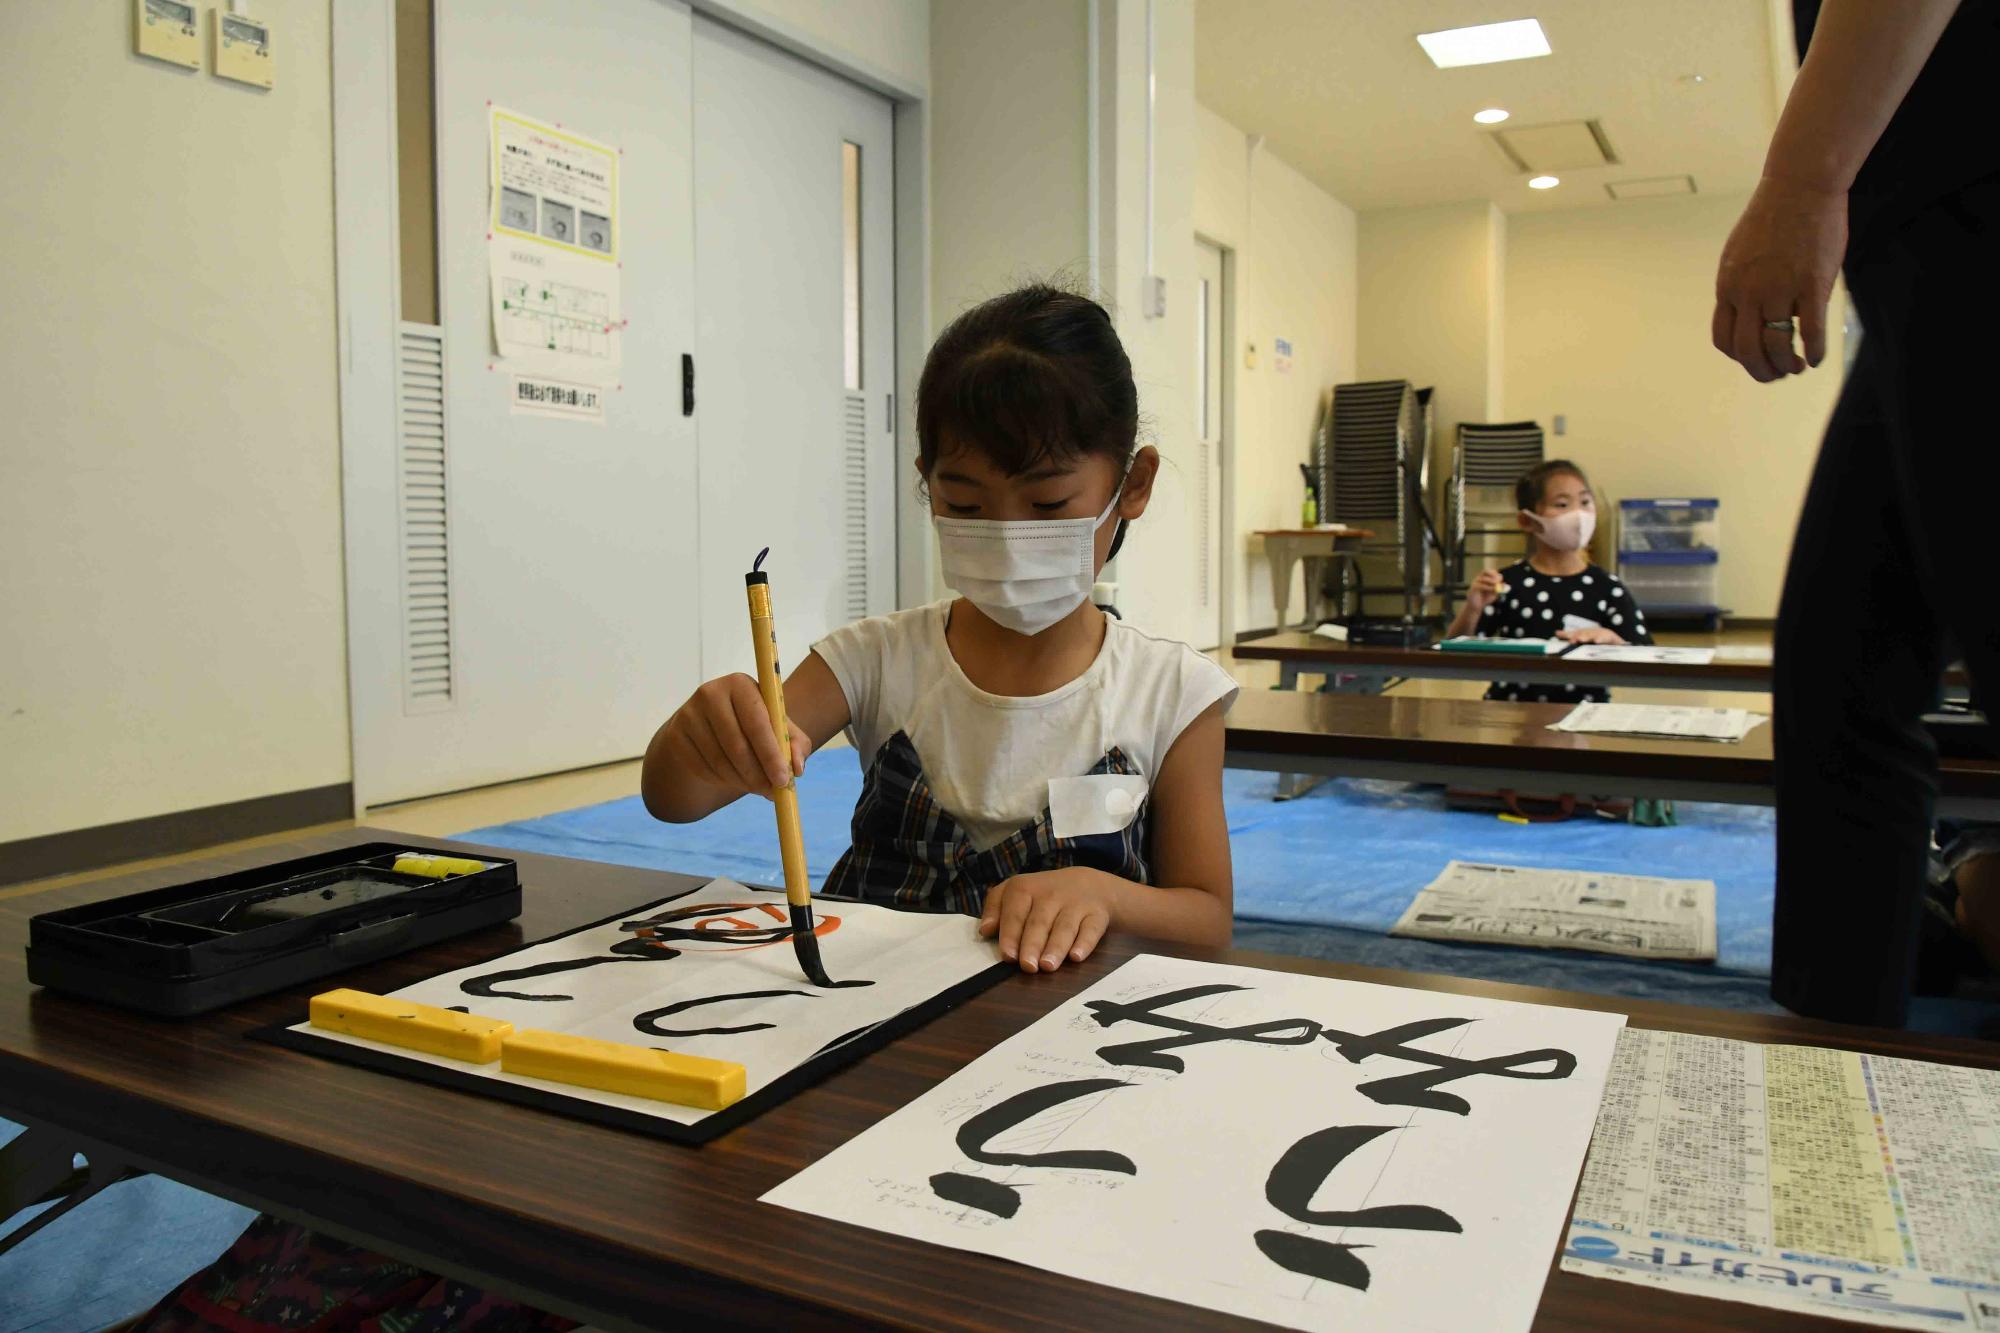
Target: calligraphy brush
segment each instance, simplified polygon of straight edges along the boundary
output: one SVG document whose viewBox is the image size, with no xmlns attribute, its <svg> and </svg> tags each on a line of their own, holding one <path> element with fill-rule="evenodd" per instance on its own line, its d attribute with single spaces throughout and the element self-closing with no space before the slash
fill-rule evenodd
<svg viewBox="0 0 2000 1333">
<path fill-rule="evenodd" d="M 821 963 L 814 923 L 795 784 L 789 779 L 773 792 L 794 949 L 805 976 L 817 987 L 835 987 Z M 751 572 L 745 576 L 759 687 L 789 772 L 792 755 L 769 587 L 769 576 L 760 569 L 769 552 L 768 546 L 758 553 Z"/>
</svg>

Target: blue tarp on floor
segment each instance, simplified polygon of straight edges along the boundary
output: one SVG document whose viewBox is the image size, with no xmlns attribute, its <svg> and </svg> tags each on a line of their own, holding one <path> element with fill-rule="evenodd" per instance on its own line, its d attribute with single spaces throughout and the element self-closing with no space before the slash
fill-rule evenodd
<svg viewBox="0 0 2000 1333">
<path fill-rule="evenodd" d="M 225 1250 L 255 1217 L 254 1211 L 156 1176 L 145 1176 L 112 1185 L 0 1258 L 0 1329 L 10 1333 L 87 1333 L 140 1314 Z M 51 1204 L 0 1220 L 0 1228 L 19 1228 Z M 17 1136 L 21 1127 L 0 1119 L 0 1144 Z"/>
<path fill-rule="evenodd" d="M 1344 949 L 1421 955 L 1424 969 L 1733 1007 L 1764 1004 L 1762 976 L 1768 975 L 1774 846 L 1770 811 L 1745 807 L 1683 804 L 1678 828 L 1641 828 L 1592 818 L 1522 826 L 1487 815 L 1447 811 L 1439 789 L 1372 781 L 1330 781 L 1297 801 L 1275 802 L 1273 775 L 1233 770 L 1225 772 L 1225 800 L 1232 840 L 1240 945 L 1284 952 L 1367 961 Z M 1713 967 L 1648 964 L 1548 950 L 1436 945 L 1382 939 L 1414 894 L 1453 858 L 1711 879 L 1717 882 L 1721 962 Z M 467 840 L 516 849 L 772 884 L 781 880 L 770 806 L 748 798 L 693 825 L 672 826 L 652 820 L 636 797 L 466 833 Z M 855 752 L 839 748 L 816 756 L 798 785 L 808 861 L 818 883 L 849 843 L 848 822 L 862 782 Z M 1716 987 L 1719 974 L 1743 983 Z"/>
</svg>

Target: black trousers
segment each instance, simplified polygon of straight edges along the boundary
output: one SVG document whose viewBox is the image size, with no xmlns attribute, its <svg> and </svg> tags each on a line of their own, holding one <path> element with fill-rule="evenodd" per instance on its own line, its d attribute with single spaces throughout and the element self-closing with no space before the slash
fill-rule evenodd
<svg viewBox="0 0 2000 1333">
<path fill-rule="evenodd" d="M 1937 753 L 1919 719 L 1935 700 L 1952 645 L 1963 653 L 1976 684 L 2000 681 L 2000 420 L 1988 405 L 2000 378 L 2000 178 L 1988 177 L 1924 207 L 1894 229 L 1877 229 L 1850 250 L 1845 272 L 1864 327 L 1861 348 L 1827 431 L 1791 552 L 1775 644 L 1777 875 L 1772 995 L 1784 1006 L 1814 1017 L 1895 1026 L 1904 1022 L 1915 959 L 1929 834 L 1937 786 Z"/>
</svg>

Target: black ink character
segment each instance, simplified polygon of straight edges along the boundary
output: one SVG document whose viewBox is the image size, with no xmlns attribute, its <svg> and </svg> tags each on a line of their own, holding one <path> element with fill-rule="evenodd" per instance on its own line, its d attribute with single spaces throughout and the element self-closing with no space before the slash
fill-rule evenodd
<svg viewBox="0 0 2000 1333">
<path fill-rule="evenodd" d="M 1575 1071 L 1576 1057 L 1568 1051 L 1548 1048 L 1476 1060 L 1412 1048 L 1407 1042 L 1465 1025 L 1470 1019 L 1440 1018 L 1412 1022 L 1374 1034 L 1358 1035 L 1327 1028 L 1321 1034 L 1352 1064 L 1377 1055 L 1432 1066 L 1431 1070 L 1376 1079 L 1356 1086 L 1356 1091 L 1380 1104 L 1449 1111 L 1463 1116 L 1470 1111 L 1469 1103 L 1454 1094 L 1434 1091 L 1441 1084 L 1476 1075 L 1536 1080 L 1566 1079 Z"/>
<path fill-rule="evenodd" d="M 793 931 L 783 906 L 757 902 L 671 906 L 649 917 L 621 923 L 620 930 L 632 936 L 611 946 L 608 955 L 552 962 L 484 974 L 461 981 L 460 989 L 469 995 L 529 1001 L 566 1001 L 575 998 L 567 994 L 539 994 L 500 989 L 502 985 L 609 964 L 670 961 L 684 952 L 673 944 L 700 946 L 700 951 L 736 952 L 759 949 L 790 940 Z M 815 924 L 814 935 L 828 935 L 840 925 L 839 916 L 821 915 Z M 757 913 L 770 918 L 770 925 L 754 920 Z M 870 985 L 870 981 L 848 981 L 842 985 Z"/>
<path fill-rule="evenodd" d="M 1184 1061 L 1170 1051 L 1220 1041 L 1294 1047 L 1325 1039 L 1352 1064 L 1376 1055 L 1431 1066 L 1431 1070 L 1380 1078 L 1357 1086 L 1356 1090 L 1380 1104 L 1469 1113 L 1469 1103 L 1454 1094 L 1433 1091 L 1439 1085 L 1478 1074 L 1525 1079 L 1563 1079 L 1575 1071 L 1575 1055 L 1563 1050 L 1545 1049 L 1475 1060 L 1417 1049 L 1408 1042 L 1465 1025 L 1472 1020 L 1453 1017 L 1421 1020 L 1373 1034 L 1352 1034 L 1306 1019 L 1280 1019 L 1229 1027 L 1162 1012 L 1181 1003 L 1248 988 L 1230 984 L 1210 984 L 1180 989 L 1129 1002 L 1094 1000 L 1087 1005 L 1100 1027 L 1130 1021 L 1168 1030 L 1169 1035 L 1101 1047 L 1096 1053 L 1109 1064 L 1184 1072 Z"/>
<path fill-rule="evenodd" d="M 1113 1066 L 1136 1066 L 1184 1073 L 1185 1062 L 1167 1051 L 1219 1041 L 1237 1041 L 1269 1045 L 1305 1045 L 1318 1038 L 1321 1025 L 1305 1019 L 1284 1019 L 1224 1028 L 1159 1012 L 1174 1005 L 1223 993 L 1240 991 L 1248 988 L 1227 983 L 1194 986 L 1128 1002 L 1097 1000 L 1086 1004 L 1101 1028 L 1130 1020 L 1165 1029 L 1177 1034 L 1099 1048 L 1097 1055 Z"/>
<path fill-rule="evenodd" d="M 1086 1149 L 1036 1153 L 993 1152 L 985 1146 L 994 1138 L 1052 1108 L 1075 1100 L 1131 1085 L 1116 1079 L 1088 1079 L 1060 1082 L 1023 1091 L 973 1115 L 959 1128 L 955 1141 L 960 1152 L 970 1160 L 988 1165 L 1107 1171 L 1136 1176 L 1138 1170 L 1132 1160 L 1115 1151 Z M 963 1173 L 945 1172 L 931 1176 L 929 1183 L 935 1194 L 949 1202 L 963 1204 L 1009 1219 L 1018 1211 L 1021 1199 L 1018 1188 Z"/>
<path fill-rule="evenodd" d="M 770 1029 L 776 1025 L 766 1022 L 758 1022 L 741 1025 L 684 1029 L 661 1027 L 658 1019 L 698 1007 L 738 1000 L 773 998 L 783 996 L 814 997 L 811 992 L 795 990 L 762 990 L 702 997 L 685 1000 L 639 1014 L 633 1020 L 633 1026 L 640 1031 L 654 1036 L 671 1037 L 738 1034 Z"/>
<path fill-rule="evenodd" d="M 1463 1233 L 1457 1219 L 1439 1209 L 1421 1204 L 1379 1205 L 1350 1210 L 1315 1210 L 1311 1205 L 1314 1194 L 1346 1157 L 1396 1126 L 1335 1126 L 1309 1134 L 1288 1148 L 1273 1167 L 1266 1181 L 1266 1200 L 1292 1220 L 1315 1225 L 1415 1230 Z M 1369 1245 L 1330 1242 L 1296 1232 L 1265 1229 L 1255 1232 L 1253 1239 L 1262 1254 L 1288 1271 L 1364 1291 L 1369 1287 L 1370 1270 L 1354 1252 Z"/>
</svg>

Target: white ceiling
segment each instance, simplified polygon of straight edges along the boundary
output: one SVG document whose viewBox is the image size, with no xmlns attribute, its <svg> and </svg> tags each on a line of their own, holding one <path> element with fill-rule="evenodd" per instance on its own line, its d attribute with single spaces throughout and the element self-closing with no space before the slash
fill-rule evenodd
<svg viewBox="0 0 2000 1333">
<path fill-rule="evenodd" d="M 1265 134 L 1267 148 L 1358 211 L 1487 198 L 1508 212 L 1611 205 L 1605 183 L 1688 174 L 1701 192 L 1744 191 L 1754 186 L 1776 114 L 1772 26 L 1781 6 L 1766 0 L 1196 0 L 1197 98 L 1246 132 Z M 1491 105 L 1511 111 L 1508 129 L 1581 119 L 1597 119 L 1621 164 L 1561 172 L 1560 187 L 1535 192 L 1471 116 Z M 1524 17 L 1540 19 L 1553 51 L 1551 56 L 1493 65 L 1437 70 L 1414 40 L 1416 33 Z"/>
</svg>

